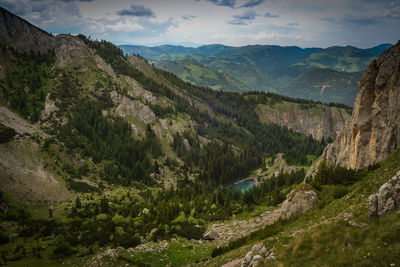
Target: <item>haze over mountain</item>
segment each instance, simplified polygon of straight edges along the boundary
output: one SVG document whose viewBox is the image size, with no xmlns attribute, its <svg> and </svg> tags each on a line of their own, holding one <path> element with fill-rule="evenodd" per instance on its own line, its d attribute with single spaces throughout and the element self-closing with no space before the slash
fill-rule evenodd
<svg viewBox="0 0 400 267">
<path fill-rule="evenodd" d="M 378 57 L 385 50 L 391 46 L 390 44 L 383 44 L 369 49 L 361 49 L 350 46 L 343 47 L 315 48 L 284 47 L 267 45 L 261 45 L 238 47 L 232 47 L 220 45 L 208 45 L 195 48 L 168 45 L 155 47 L 124 45 L 120 46 L 128 55 L 137 54 L 156 62 L 157 66 L 172 72 L 180 77 L 197 85 L 208 86 L 204 81 L 211 78 L 205 74 L 201 74 L 204 78 L 202 82 L 194 77 L 199 76 L 197 69 L 191 69 L 191 66 L 200 66 L 187 64 L 185 74 L 176 66 L 185 64 L 184 59 L 194 60 L 203 65 L 221 73 L 234 77 L 243 83 L 251 90 L 279 93 L 283 95 L 325 102 L 337 102 L 346 104 L 351 106 L 358 91 L 358 82 L 361 77 L 362 72 L 368 65 L 370 61 Z M 237 88 L 223 86 L 222 90 L 238 91 Z"/>
</svg>

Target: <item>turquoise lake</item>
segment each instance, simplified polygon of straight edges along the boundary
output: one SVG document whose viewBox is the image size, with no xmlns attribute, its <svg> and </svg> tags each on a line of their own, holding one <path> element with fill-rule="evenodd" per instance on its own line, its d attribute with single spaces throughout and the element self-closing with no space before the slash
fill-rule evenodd
<svg viewBox="0 0 400 267">
<path fill-rule="evenodd" d="M 255 181 L 253 180 L 248 180 L 243 182 L 242 182 L 232 186 L 231 189 L 232 191 L 241 190 L 239 191 L 244 192 L 248 190 L 254 186 L 255 185 Z"/>
</svg>

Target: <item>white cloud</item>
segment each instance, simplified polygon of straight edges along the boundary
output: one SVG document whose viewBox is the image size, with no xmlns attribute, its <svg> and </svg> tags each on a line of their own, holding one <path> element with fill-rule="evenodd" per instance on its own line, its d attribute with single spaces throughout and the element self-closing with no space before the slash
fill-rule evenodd
<svg viewBox="0 0 400 267">
<path fill-rule="evenodd" d="M 137 23 L 135 23 L 129 20 L 125 20 L 127 21 L 118 21 L 114 24 L 111 24 L 104 26 L 108 29 L 125 32 L 133 32 L 142 30 L 146 29 L 143 26 Z"/>
</svg>

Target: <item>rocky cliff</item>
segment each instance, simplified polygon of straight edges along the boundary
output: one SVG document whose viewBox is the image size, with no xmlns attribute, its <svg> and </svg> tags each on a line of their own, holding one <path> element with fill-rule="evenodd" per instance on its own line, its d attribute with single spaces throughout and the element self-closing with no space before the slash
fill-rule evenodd
<svg viewBox="0 0 400 267">
<path fill-rule="evenodd" d="M 351 119 L 347 121 L 345 126 L 333 143 L 327 146 L 323 153 L 322 158 L 332 165 L 339 165 L 348 168 L 359 169 L 387 158 L 392 152 L 400 147 L 400 41 L 396 45 L 384 52 L 378 60 L 372 61 L 362 77 L 360 84 L 360 91 L 356 98 Z M 312 169 L 308 175 L 312 173 Z"/>
<path fill-rule="evenodd" d="M 350 118 L 349 114 L 344 108 L 332 107 L 319 104 L 315 104 L 312 107 L 307 105 L 287 102 L 283 102 L 272 105 L 274 106 L 259 105 L 257 109 L 257 113 L 261 121 L 266 122 L 274 123 L 285 126 L 298 132 L 313 136 L 317 140 L 327 139 L 329 137 L 334 139 L 344 126 L 346 120 Z"/>
<path fill-rule="evenodd" d="M 0 7 L 0 43 L 10 46 L 21 52 L 27 52 L 31 50 L 43 52 L 47 51 L 49 49 L 54 48 L 55 44 L 55 38 L 50 34 L 44 31 L 28 22 Z"/>
</svg>

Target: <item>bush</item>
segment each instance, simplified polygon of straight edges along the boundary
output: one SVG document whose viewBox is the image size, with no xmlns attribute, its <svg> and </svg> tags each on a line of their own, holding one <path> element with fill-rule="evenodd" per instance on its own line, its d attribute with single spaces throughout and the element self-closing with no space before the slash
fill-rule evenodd
<svg viewBox="0 0 400 267">
<path fill-rule="evenodd" d="M 334 189 L 333 198 L 335 199 L 339 199 L 346 195 L 348 192 L 347 188 L 343 187 L 338 187 Z"/>
<path fill-rule="evenodd" d="M 6 233 L 1 230 L 0 231 L 0 245 L 7 244 L 9 241 L 9 237 Z"/>
<path fill-rule="evenodd" d="M 57 257 L 67 256 L 71 255 L 76 252 L 69 242 L 65 239 L 64 235 L 59 235 L 56 237 L 55 244 L 56 248 L 53 251 L 53 255 Z"/>
<path fill-rule="evenodd" d="M 360 180 L 360 173 L 355 170 L 351 169 L 347 169 L 343 167 L 339 166 L 330 166 L 324 161 L 322 161 L 318 168 L 318 171 L 314 179 L 313 184 L 316 188 L 320 188 L 321 185 L 336 184 L 348 185 Z"/>
<path fill-rule="evenodd" d="M 171 228 L 172 232 L 176 233 L 176 234 L 189 239 L 198 239 L 202 238 L 203 235 L 205 230 L 205 227 L 200 226 L 192 224 L 184 222 L 186 223 L 180 223 Z"/>
<path fill-rule="evenodd" d="M 0 144 L 2 143 L 6 143 L 14 137 L 17 133 L 14 129 L 7 127 L 0 123 Z"/>
</svg>

